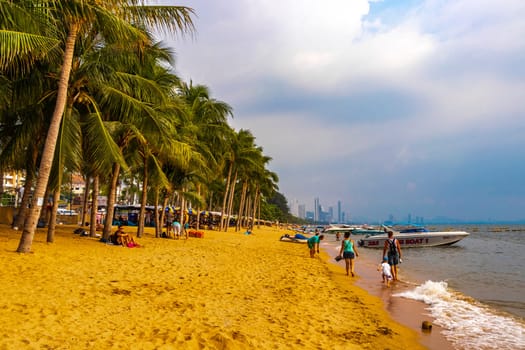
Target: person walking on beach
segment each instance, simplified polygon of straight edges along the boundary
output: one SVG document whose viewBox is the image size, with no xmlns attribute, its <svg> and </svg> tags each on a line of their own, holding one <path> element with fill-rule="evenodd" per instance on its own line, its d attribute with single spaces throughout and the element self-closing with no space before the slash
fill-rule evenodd
<svg viewBox="0 0 525 350">
<path fill-rule="evenodd" d="M 388 263 L 388 259 L 387 257 L 383 257 L 383 259 L 382 263 L 378 266 L 378 271 L 381 271 L 382 275 L 382 280 L 384 284 L 385 282 L 388 288 L 390 285 L 390 281 L 393 277 L 392 276 L 391 267 Z"/>
<path fill-rule="evenodd" d="M 310 251 L 310 257 L 313 258 L 314 258 L 315 254 L 315 252 L 319 253 L 320 252 L 319 247 L 320 241 L 324 239 L 324 235 L 319 235 L 318 231 L 317 234 L 311 237 L 307 240 L 307 244 Z"/>
<path fill-rule="evenodd" d="M 344 232 L 344 238 L 341 244 L 341 247 L 339 255 L 343 257 L 345 261 L 346 271 L 347 277 L 350 272 L 353 278 L 355 276 L 354 271 L 354 261 L 355 257 L 359 256 L 355 243 L 350 237 L 350 232 Z"/>
<path fill-rule="evenodd" d="M 399 242 L 396 238 L 393 237 L 393 231 L 388 231 L 388 238 L 384 244 L 383 253 L 382 258 L 387 257 L 388 263 L 391 267 L 393 279 L 395 282 L 398 278 L 398 273 L 397 266 L 401 261 L 402 254 Z"/>
</svg>

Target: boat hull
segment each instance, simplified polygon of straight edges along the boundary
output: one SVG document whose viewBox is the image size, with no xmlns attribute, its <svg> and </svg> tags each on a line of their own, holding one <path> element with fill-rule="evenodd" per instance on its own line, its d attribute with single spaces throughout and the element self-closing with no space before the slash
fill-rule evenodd
<svg viewBox="0 0 525 350">
<path fill-rule="evenodd" d="M 338 233 L 343 234 L 347 232 L 349 232 L 351 235 L 358 236 L 370 234 L 380 234 L 384 233 L 384 229 L 379 229 L 360 227 L 330 227 L 325 229 L 322 233 L 325 234 L 334 234 Z"/>
<path fill-rule="evenodd" d="M 469 235 L 469 233 L 462 231 L 453 231 L 449 232 L 428 232 L 406 233 L 398 233 L 393 236 L 399 240 L 400 246 L 403 248 L 426 247 L 444 246 L 456 243 Z M 385 234 L 378 235 L 371 235 L 363 238 L 358 241 L 358 246 L 369 248 L 383 248 L 385 242 L 389 237 Z"/>
</svg>

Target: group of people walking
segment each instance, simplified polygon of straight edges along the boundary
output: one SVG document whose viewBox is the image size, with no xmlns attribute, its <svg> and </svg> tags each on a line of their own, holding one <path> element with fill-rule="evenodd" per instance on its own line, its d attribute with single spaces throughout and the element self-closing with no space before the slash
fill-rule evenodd
<svg viewBox="0 0 525 350">
<path fill-rule="evenodd" d="M 398 279 L 398 266 L 402 261 L 402 253 L 399 241 L 393 236 L 393 231 L 388 231 L 388 239 L 386 240 L 382 251 L 381 262 L 377 271 L 381 271 L 383 282 L 388 286 L 390 286 L 390 281 Z M 354 261 L 359 255 L 357 247 L 354 240 L 350 238 L 350 232 L 345 232 L 341 245 L 339 253 L 336 259 L 338 261 L 344 259 L 345 263 L 346 275 L 354 277 L 355 276 L 354 265 Z M 324 235 L 317 233 L 306 241 L 310 252 L 310 257 L 313 258 L 316 252 L 319 253 L 319 249 L 320 241 L 324 239 Z"/>
</svg>

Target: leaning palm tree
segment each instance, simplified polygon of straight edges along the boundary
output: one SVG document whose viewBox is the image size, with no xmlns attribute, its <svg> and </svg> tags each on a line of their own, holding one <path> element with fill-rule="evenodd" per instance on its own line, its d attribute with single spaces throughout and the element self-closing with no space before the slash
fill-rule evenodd
<svg viewBox="0 0 525 350">
<path fill-rule="evenodd" d="M 43 202 L 43 197 L 48 181 L 61 120 L 66 104 L 68 93 L 69 81 L 77 38 L 81 34 L 95 25 L 100 31 L 100 35 L 104 37 L 107 42 L 126 42 L 131 38 L 135 39 L 144 37 L 144 33 L 130 23 L 140 24 L 146 26 L 155 26 L 171 30 L 187 32 L 193 30 L 193 24 L 191 18 L 193 10 L 186 7 L 168 6 L 152 7 L 144 5 L 145 1 L 133 0 L 120 0 L 88 2 L 80 0 L 57 0 L 48 2 L 44 1 L 37 10 L 51 18 L 48 23 L 54 23 L 57 30 L 61 30 L 61 38 L 64 52 L 60 70 L 57 97 L 41 159 L 38 178 L 34 193 L 29 216 L 25 223 L 17 251 L 26 253 L 30 251 L 35 231 Z M 30 0 L 22 4 L 31 4 Z M 13 64 L 9 61 L 7 65 Z"/>
<path fill-rule="evenodd" d="M 199 198 L 203 197 L 207 183 L 212 183 L 215 174 L 222 174 L 221 166 L 222 150 L 226 148 L 225 143 L 233 132 L 227 121 L 228 115 L 233 117 L 232 108 L 228 104 L 222 101 L 212 98 L 208 87 L 201 85 L 194 85 L 190 80 L 190 83 L 181 83 L 178 93 L 180 97 L 184 102 L 185 108 L 183 130 L 190 130 L 188 133 L 192 139 L 191 143 L 202 157 L 206 165 L 202 170 L 193 173 L 193 177 L 196 182 L 195 187 Z M 200 206 L 197 206 L 197 226 L 200 222 Z"/>
<path fill-rule="evenodd" d="M 228 159 L 228 176 L 226 182 L 226 190 L 224 194 L 224 199 L 221 220 L 221 229 L 227 231 L 229 225 L 230 217 L 232 216 L 233 202 L 235 194 L 235 189 L 239 174 L 239 169 L 249 164 L 253 164 L 260 153 L 255 145 L 255 138 L 250 131 L 241 129 L 236 133 L 234 138 L 232 139 L 230 155 Z"/>
</svg>

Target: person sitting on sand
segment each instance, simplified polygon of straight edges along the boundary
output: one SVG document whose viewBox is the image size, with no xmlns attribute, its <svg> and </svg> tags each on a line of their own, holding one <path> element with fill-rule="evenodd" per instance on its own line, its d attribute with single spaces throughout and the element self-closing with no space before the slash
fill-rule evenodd
<svg viewBox="0 0 525 350">
<path fill-rule="evenodd" d="M 307 240 L 307 244 L 310 251 L 310 257 L 313 258 L 314 258 L 315 254 L 315 252 L 319 253 L 320 252 L 319 249 L 320 241 L 324 239 L 324 235 L 319 235 L 317 232 L 317 234 L 311 237 Z"/>
<path fill-rule="evenodd" d="M 119 225 L 117 230 L 114 234 L 110 236 L 110 239 L 113 244 L 125 246 L 130 247 L 135 247 L 139 245 L 135 243 L 133 238 L 128 234 L 123 231 L 122 226 L 123 225 Z"/>
<path fill-rule="evenodd" d="M 383 284 L 384 283 L 385 283 L 388 288 L 390 285 L 390 281 L 393 279 L 390 265 L 388 263 L 388 258 L 384 257 L 382 262 L 378 267 L 377 271 L 381 271 Z"/>
</svg>

